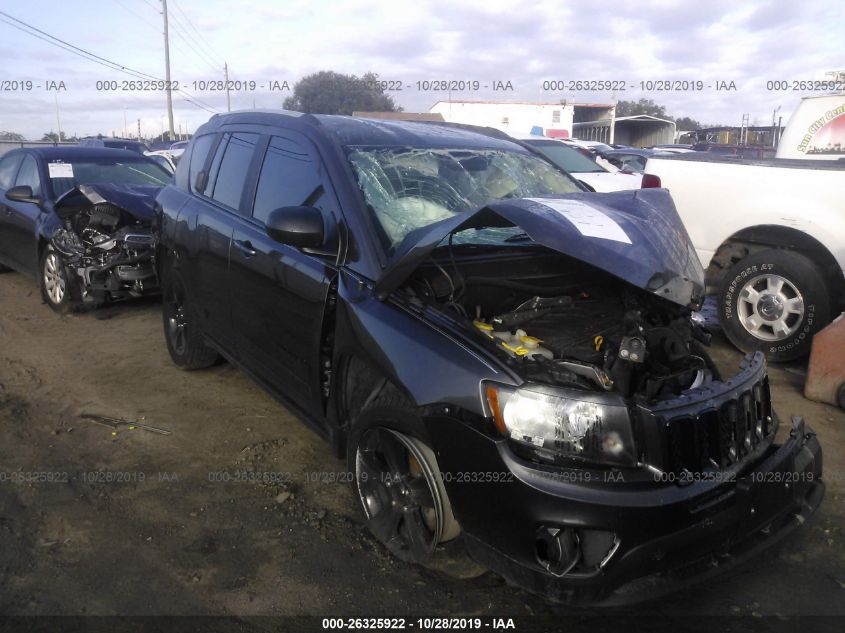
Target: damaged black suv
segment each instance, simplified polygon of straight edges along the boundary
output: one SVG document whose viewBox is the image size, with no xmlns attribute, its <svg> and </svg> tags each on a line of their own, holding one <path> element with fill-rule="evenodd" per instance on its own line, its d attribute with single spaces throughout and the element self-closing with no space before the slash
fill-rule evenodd
<svg viewBox="0 0 845 633">
<path fill-rule="evenodd" d="M 264 111 L 216 115 L 196 132 L 171 184 L 160 192 L 159 253 L 166 343 L 174 363 L 188 369 L 209 366 L 221 355 L 241 368 L 332 443 L 346 459 L 371 530 L 394 554 L 408 561 L 424 562 L 441 543 L 461 537 L 472 557 L 512 582 L 556 600 L 580 603 L 629 600 L 735 563 L 787 534 L 815 510 L 823 497 L 821 446 L 801 419 L 779 435 L 763 356 L 748 356 L 735 375 L 723 378 L 705 350 L 709 335 L 691 318 L 702 297 L 703 271 L 666 190 L 591 194 L 544 159 L 500 134 L 457 126 Z"/>
</svg>

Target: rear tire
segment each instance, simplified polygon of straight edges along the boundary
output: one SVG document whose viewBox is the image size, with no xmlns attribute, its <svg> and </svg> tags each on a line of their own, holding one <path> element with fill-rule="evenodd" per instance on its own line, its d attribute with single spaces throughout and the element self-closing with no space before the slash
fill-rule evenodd
<svg viewBox="0 0 845 633">
<path fill-rule="evenodd" d="M 830 322 L 830 296 L 822 274 L 812 261 L 796 251 L 769 249 L 754 253 L 737 262 L 728 270 L 721 284 L 719 295 L 719 319 L 726 336 L 736 347 L 745 352 L 763 351 L 771 362 L 783 362 L 797 359 L 809 354 L 813 336 Z"/>
<path fill-rule="evenodd" d="M 13 269 L 2 264 L 0 264 L 0 274 L 11 272 L 12 272 Z"/>
<path fill-rule="evenodd" d="M 433 451 L 426 443 L 409 430 L 422 427 L 422 420 L 401 396 L 387 396 L 376 400 L 362 410 L 355 422 L 347 442 L 347 459 L 349 470 L 353 473 L 356 492 L 362 504 L 370 531 L 400 560 L 419 564 L 429 561 L 437 546 L 458 536 L 461 530 L 453 514 Z"/>
<path fill-rule="evenodd" d="M 164 331 L 167 347 L 172 360 L 178 367 L 188 370 L 201 369 L 213 365 L 219 358 L 218 353 L 207 345 L 197 323 L 195 315 L 188 300 L 184 283 L 178 271 L 171 269 L 164 271 L 161 282 L 163 305 L 162 311 Z"/>
<path fill-rule="evenodd" d="M 69 276 L 62 255 L 49 244 L 44 248 L 40 261 L 39 272 L 39 285 L 42 297 L 45 303 L 57 313 L 65 314 L 82 310 L 80 283 L 78 278 Z"/>
</svg>

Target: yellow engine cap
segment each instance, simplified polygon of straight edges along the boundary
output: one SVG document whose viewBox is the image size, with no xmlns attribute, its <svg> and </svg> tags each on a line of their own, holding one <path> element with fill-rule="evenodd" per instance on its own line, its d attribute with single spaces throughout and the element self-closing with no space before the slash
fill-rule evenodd
<svg viewBox="0 0 845 633">
<path fill-rule="evenodd" d="M 479 329 L 485 331 L 491 331 L 493 330 L 493 326 L 489 324 L 480 321 L 474 320 L 473 325 Z"/>
<path fill-rule="evenodd" d="M 522 356 L 528 354 L 530 350 L 526 348 L 521 346 L 515 347 L 508 344 L 509 343 L 502 342 L 502 346 L 509 351 L 517 355 L 518 356 Z"/>
<path fill-rule="evenodd" d="M 538 345 L 543 342 L 542 340 L 532 336 L 527 335 L 520 337 L 520 340 L 527 345 Z"/>
</svg>

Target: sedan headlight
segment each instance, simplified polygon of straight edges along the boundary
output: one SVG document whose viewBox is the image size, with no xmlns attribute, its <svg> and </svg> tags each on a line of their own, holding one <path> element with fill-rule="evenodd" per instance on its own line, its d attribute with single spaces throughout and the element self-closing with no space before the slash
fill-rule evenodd
<svg viewBox="0 0 845 633">
<path fill-rule="evenodd" d="M 602 394 L 585 393 L 583 397 L 569 397 L 538 386 L 542 391 L 487 384 L 484 390 L 488 405 L 499 432 L 518 446 L 527 449 L 544 461 L 557 462 L 565 458 L 619 466 L 636 466 L 636 455 L 630 420 L 626 406 L 603 401 Z"/>
</svg>

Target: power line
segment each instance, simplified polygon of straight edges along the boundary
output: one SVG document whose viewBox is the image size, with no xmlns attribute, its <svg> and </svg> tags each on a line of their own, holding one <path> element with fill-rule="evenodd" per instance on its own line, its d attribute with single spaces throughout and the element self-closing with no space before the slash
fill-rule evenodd
<svg viewBox="0 0 845 633">
<path fill-rule="evenodd" d="M 157 78 L 144 72 L 135 70 L 112 61 L 83 49 L 43 31 L 0 10 L 0 15 L 4 16 L 32 30 L 75 50 L 85 54 L 91 58 L 97 59 L 117 67 L 116 69 L 133 73 L 152 79 L 157 79 Z M 33 32 L 28 34 L 35 35 Z"/>
<path fill-rule="evenodd" d="M 90 61 L 110 69 L 118 71 L 139 79 L 149 79 L 157 81 L 163 81 L 159 78 L 133 69 L 93 53 L 67 42 L 12 16 L 0 10 L 0 16 L 4 16 L 10 20 L 0 17 L 0 21 L 22 32 Z M 215 113 L 219 111 L 179 88 L 177 91 L 184 100 L 208 112 Z M 16 24 L 8 20 L 18 22 Z"/>
<path fill-rule="evenodd" d="M 156 26 L 134 11 L 124 4 L 119 0 L 115 0 L 118 5 L 144 24 L 154 30 L 156 33 L 161 34 L 160 26 Z M 182 48 L 175 41 L 171 43 L 178 48 L 178 50 L 184 54 L 187 59 L 189 57 Z M 189 62 L 193 68 L 202 73 L 206 71 L 200 69 L 196 64 Z"/>
<path fill-rule="evenodd" d="M 170 26 L 174 28 L 174 31 L 182 40 L 194 54 L 217 73 L 219 73 L 221 69 L 217 64 L 215 60 L 209 57 L 200 49 L 193 46 L 193 44 L 185 37 L 190 35 L 179 22 L 175 20 L 175 16 L 171 13 L 170 20 Z"/>
<path fill-rule="evenodd" d="M 204 42 L 206 49 L 211 53 L 211 57 L 216 57 L 218 60 L 222 58 L 208 42 L 192 22 L 177 0 L 172 0 L 175 6 L 185 19 L 189 25 L 197 35 L 202 42 Z M 219 67 L 221 64 L 217 63 Z"/>
<path fill-rule="evenodd" d="M 150 76 L 142 73 L 137 72 L 110 61 L 103 62 L 94 57 L 90 57 L 69 47 L 63 45 L 25 29 L 1 17 L 0 21 L 26 34 L 30 35 L 89 61 L 93 62 L 110 69 L 122 72 L 136 78 L 143 79 L 150 78 Z M 0 14 L 5 15 L 2 11 Z"/>
</svg>

